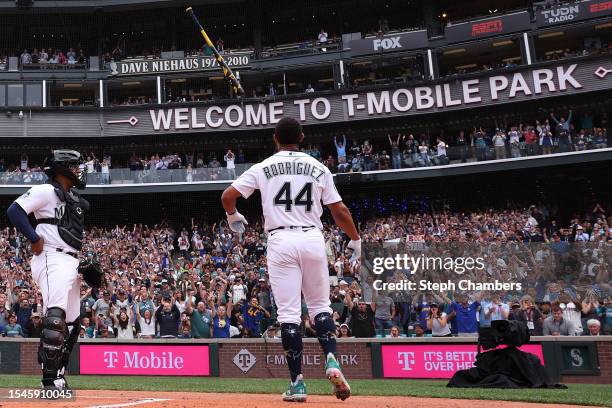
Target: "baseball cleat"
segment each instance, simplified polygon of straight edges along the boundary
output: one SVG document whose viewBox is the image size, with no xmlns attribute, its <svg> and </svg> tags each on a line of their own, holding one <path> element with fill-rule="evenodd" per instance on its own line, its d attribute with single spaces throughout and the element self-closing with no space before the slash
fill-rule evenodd
<svg viewBox="0 0 612 408">
<path fill-rule="evenodd" d="M 327 377 L 334 387 L 335 394 L 337 398 L 343 401 L 350 397 L 351 391 L 350 387 L 343 374 L 341 370 L 340 366 L 331 352 L 328 356 L 325 368 Z"/>
<path fill-rule="evenodd" d="M 297 378 L 295 383 L 290 383 L 288 390 L 283 393 L 282 396 L 284 401 L 293 402 L 305 402 L 307 398 L 307 393 L 305 384 L 303 380 L 303 376 L 299 375 Z"/>
</svg>

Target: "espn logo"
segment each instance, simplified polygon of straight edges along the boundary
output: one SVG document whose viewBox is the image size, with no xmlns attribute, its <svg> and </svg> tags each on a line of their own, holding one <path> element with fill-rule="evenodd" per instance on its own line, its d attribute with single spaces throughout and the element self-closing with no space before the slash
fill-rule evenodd
<svg viewBox="0 0 612 408">
<path fill-rule="evenodd" d="M 602 3 L 594 4 L 590 5 L 589 9 L 591 13 L 595 13 L 605 11 L 612 10 L 612 1 L 608 1 Z"/>
<path fill-rule="evenodd" d="M 472 37 L 484 34 L 500 32 L 504 31 L 503 30 L 503 23 L 501 19 L 496 20 L 488 21 L 485 22 L 472 24 L 472 28 L 471 33 Z"/>
</svg>

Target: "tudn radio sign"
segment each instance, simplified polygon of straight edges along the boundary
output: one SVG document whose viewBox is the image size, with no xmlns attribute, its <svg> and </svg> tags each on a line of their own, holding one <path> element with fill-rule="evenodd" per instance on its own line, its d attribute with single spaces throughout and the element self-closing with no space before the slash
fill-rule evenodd
<svg viewBox="0 0 612 408">
<path fill-rule="evenodd" d="M 83 344 L 80 348 L 80 368 L 81 374 L 143 375 L 192 375 L 205 376 L 209 375 L 209 349 L 207 345 L 187 346 L 165 345 L 141 345 L 137 346 L 131 345 L 91 345 Z"/>
</svg>

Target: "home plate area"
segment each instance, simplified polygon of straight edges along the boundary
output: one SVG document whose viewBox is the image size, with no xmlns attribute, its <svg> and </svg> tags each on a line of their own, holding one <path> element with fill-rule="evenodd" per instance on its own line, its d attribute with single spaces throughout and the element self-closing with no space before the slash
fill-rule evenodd
<svg viewBox="0 0 612 408">
<path fill-rule="evenodd" d="M 166 408 L 177 407 L 181 408 L 212 407 L 235 408 L 270 408 L 294 406 L 303 404 L 283 402 L 279 395 L 265 394 L 202 393 L 173 392 L 114 391 L 108 390 L 78 390 L 76 399 L 72 400 L 38 401 L 23 401 L 12 403 L 1 403 L 0 407 L 18 407 L 22 408 L 39 407 L 104 408 L 138 407 L 147 408 Z M 497 408 L 525 408 L 548 407 L 551 404 L 534 404 L 522 402 L 489 401 L 434 398 L 355 396 L 344 402 L 327 395 L 312 395 L 304 405 L 323 407 L 378 408 L 403 408 L 407 407 L 416 408 L 489 408 L 493 405 Z M 555 408 L 573 407 L 571 405 L 555 405 Z"/>
</svg>

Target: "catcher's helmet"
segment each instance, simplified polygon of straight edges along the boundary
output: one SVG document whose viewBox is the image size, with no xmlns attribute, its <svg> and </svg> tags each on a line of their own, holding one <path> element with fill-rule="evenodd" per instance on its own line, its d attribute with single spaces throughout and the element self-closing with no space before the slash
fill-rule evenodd
<svg viewBox="0 0 612 408">
<path fill-rule="evenodd" d="M 45 160 L 43 169 L 46 175 L 50 178 L 58 174 L 63 175 L 71 180 L 77 189 L 84 189 L 87 181 L 87 172 L 80 166 L 85 162 L 78 151 L 70 150 L 54 150 Z"/>
</svg>

